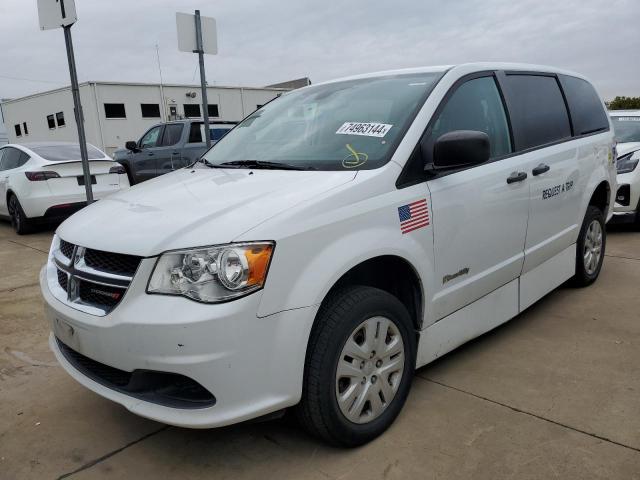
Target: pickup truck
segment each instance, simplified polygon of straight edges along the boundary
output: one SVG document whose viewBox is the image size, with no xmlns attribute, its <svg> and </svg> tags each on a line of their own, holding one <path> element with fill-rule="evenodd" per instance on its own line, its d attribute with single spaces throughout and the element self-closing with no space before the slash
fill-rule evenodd
<svg viewBox="0 0 640 480">
<path fill-rule="evenodd" d="M 127 141 L 124 149 L 116 150 L 113 155 L 114 160 L 123 165 L 127 173 L 131 185 L 156 177 L 191 164 L 199 158 L 206 150 L 206 144 L 204 140 L 204 122 L 200 120 L 179 120 L 155 125 L 147 130 L 138 141 Z M 209 127 L 211 138 L 213 144 L 220 140 L 227 132 L 235 126 L 236 122 L 217 121 L 219 122 L 210 122 Z"/>
</svg>

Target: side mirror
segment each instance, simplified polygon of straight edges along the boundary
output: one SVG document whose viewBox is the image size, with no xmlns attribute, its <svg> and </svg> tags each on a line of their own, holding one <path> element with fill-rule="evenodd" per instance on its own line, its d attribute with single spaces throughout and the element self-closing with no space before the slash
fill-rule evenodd
<svg viewBox="0 0 640 480">
<path fill-rule="evenodd" d="M 436 168 L 459 168 L 481 164 L 487 161 L 490 157 L 490 141 L 488 136 L 485 132 L 466 130 L 459 130 L 444 134 L 437 139 L 434 146 L 433 157 L 433 166 Z"/>
<path fill-rule="evenodd" d="M 125 148 L 133 152 L 138 152 L 139 150 L 135 141 L 127 141 L 125 144 Z"/>
</svg>

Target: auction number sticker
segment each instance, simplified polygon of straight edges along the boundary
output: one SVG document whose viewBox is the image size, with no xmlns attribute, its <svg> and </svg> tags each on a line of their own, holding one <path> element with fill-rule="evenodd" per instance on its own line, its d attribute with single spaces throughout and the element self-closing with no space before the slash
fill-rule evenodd
<svg viewBox="0 0 640 480">
<path fill-rule="evenodd" d="M 336 134 L 349 135 L 356 135 L 376 137 L 383 138 L 394 125 L 379 123 L 347 122 L 345 122 L 336 132 Z"/>
</svg>

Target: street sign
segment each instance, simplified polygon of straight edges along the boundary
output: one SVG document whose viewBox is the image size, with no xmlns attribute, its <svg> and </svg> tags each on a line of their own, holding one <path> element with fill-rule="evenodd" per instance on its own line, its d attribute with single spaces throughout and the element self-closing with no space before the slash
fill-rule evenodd
<svg viewBox="0 0 640 480">
<path fill-rule="evenodd" d="M 198 53 L 198 49 L 196 32 L 196 16 L 192 14 L 176 13 L 176 20 L 178 36 L 178 47 L 179 51 L 191 53 Z M 217 53 L 217 32 L 215 18 L 200 16 L 202 33 L 202 53 L 216 55 Z"/>
<path fill-rule="evenodd" d="M 75 4 L 75 0 L 37 0 L 39 20 L 41 30 L 46 30 L 69 26 L 73 24 L 77 21 L 77 17 Z"/>
</svg>

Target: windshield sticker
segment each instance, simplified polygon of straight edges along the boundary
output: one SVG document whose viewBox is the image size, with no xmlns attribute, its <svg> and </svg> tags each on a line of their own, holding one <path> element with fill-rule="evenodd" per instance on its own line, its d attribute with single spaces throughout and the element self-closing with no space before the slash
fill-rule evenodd
<svg viewBox="0 0 640 480">
<path fill-rule="evenodd" d="M 368 159 L 368 154 L 362 152 L 358 152 L 349 144 L 345 144 L 346 148 L 350 151 L 350 155 L 349 155 L 343 159 L 342 164 L 344 168 L 355 168 L 360 166 L 364 164 Z"/>
<path fill-rule="evenodd" d="M 349 135 L 356 135 L 376 137 L 381 138 L 385 136 L 392 127 L 394 125 L 379 123 L 346 122 L 336 131 L 336 134 Z"/>
<path fill-rule="evenodd" d="M 640 122 L 640 117 L 616 117 L 616 118 L 618 121 L 631 122 Z"/>
</svg>

